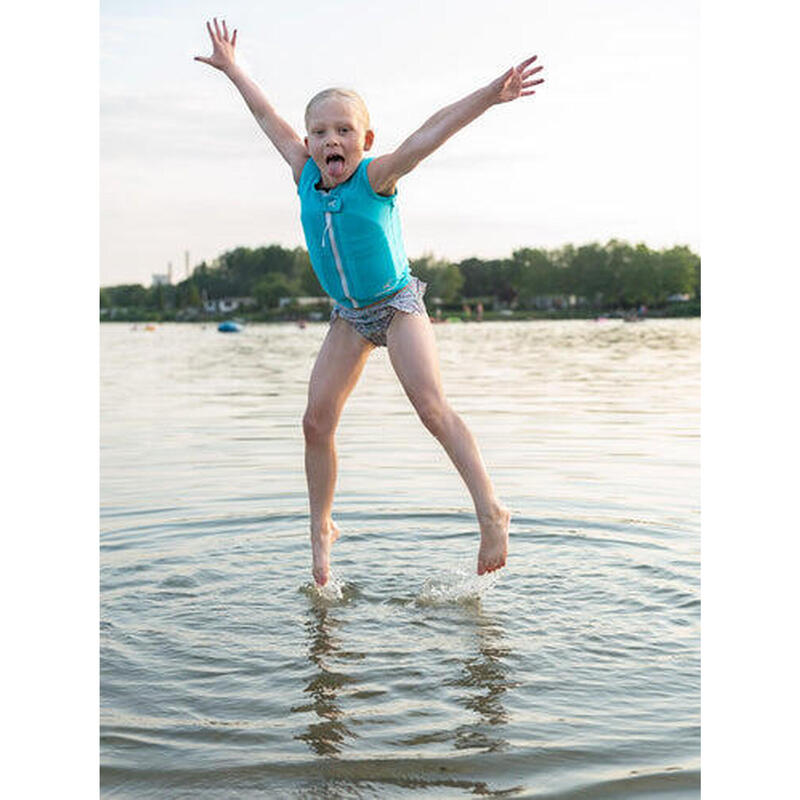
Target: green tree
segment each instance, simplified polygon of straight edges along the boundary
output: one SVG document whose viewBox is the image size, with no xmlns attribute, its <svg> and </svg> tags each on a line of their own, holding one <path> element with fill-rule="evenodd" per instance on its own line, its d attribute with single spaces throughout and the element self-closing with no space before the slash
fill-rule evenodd
<svg viewBox="0 0 800 800">
<path fill-rule="evenodd" d="M 484 297 L 496 295 L 494 277 L 491 273 L 486 262 L 474 257 L 460 261 L 457 266 L 464 279 L 462 290 L 464 297 Z"/>
<path fill-rule="evenodd" d="M 294 297 L 298 295 L 298 285 L 282 274 L 278 272 L 273 272 L 264 276 L 256 285 L 253 290 L 253 295 L 261 308 L 273 308 L 278 306 L 280 298 L 285 297 Z"/>
<path fill-rule="evenodd" d="M 614 305 L 626 306 L 624 287 L 625 276 L 633 256 L 633 250 L 628 243 L 613 239 L 606 244 L 605 249 L 608 258 L 607 263 L 609 279 L 608 298 Z"/>
<path fill-rule="evenodd" d="M 697 300 L 701 300 L 701 262 L 699 256 L 696 262 L 694 278 L 693 284 L 694 288 L 694 294 Z"/>
<path fill-rule="evenodd" d="M 648 249 L 645 245 L 640 243 L 631 249 L 621 272 L 621 285 L 620 289 L 622 302 L 625 307 L 637 306 L 641 304 L 652 305 L 661 294 L 656 267 L 658 256 Z"/>
<path fill-rule="evenodd" d="M 551 293 L 556 294 L 564 294 L 571 293 L 570 279 L 570 267 L 576 257 L 576 248 L 570 243 L 550 252 L 550 260 L 554 267 L 552 274 L 552 282 Z"/>
<path fill-rule="evenodd" d="M 461 300 L 461 291 L 464 281 L 463 277 L 457 266 L 445 260 L 438 260 L 431 254 L 426 254 L 421 257 L 410 261 L 410 271 L 421 280 L 428 284 L 427 297 L 431 299 L 435 297 L 441 298 L 443 305 L 448 306 L 460 304 Z"/>
<path fill-rule="evenodd" d="M 164 286 L 159 284 L 150 288 L 147 306 L 161 311 L 166 310 L 168 304 L 167 299 L 167 293 Z"/>
<path fill-rule="evenodd" d="M 304 248 L 298 247 L 293 252 L 293 267 L 292 274 L 294 279 L 298 284 L 302 295 L 310 297 L 319 297 L 326 296 L 312 267 L 308 252 Z"/>
<path fill-rule="evenodd" d="M 663 293 L 665 297 L 671 294 L 695 294 L 697 290 L 697 281 L 696 277 L 699 271 L 700 258 L 685 246 L 676 246 L 661 253 L 661 267 L 663 286 Z"/>
<path fill-rule="evenodd" d="M 585 298 L 590 303 L 596 306 L 601 306 L 604 298 L 608 291 L 611 276 L 608 264 L 608 255 L 603 247 L 598 243 L 591 243 L 570 251 L 570 260 L 566 268 L 566 286 L 568 291 L 576 296 Z"/>
<path fill-rule="evenodd" d="M 510 270 L 513 281 L 520 297 L 520 304 L 524 307 L 533 307 L 536 296 L 555 294 L 560 291 L 558 269 L 550 254 L 544 249 L 521 248 L 514 251 L 512 255 Z"/>
<path fill-rule="evenodd" d="M 198 307 L 201 303 L 201 296 L 197 285 L 193 277 L 181 282 L 175 288 L 175 303 L 178 308 L 183 309 L 193 307 Z"/>
<path fill-rule="evenodd" d="M 142 308 L 147 307 L 148 301 L 148 292 L 146 288 L 140 284 L 125 284 L 112 287 L 107 287 L 106 290 L 112 306 L 121 307 Z"/>
<path fill-rule="evenodd" d="M 684 245 L 655 252 L 642 243 L 635 246 L 613 238 L 604 245 L 589 243 L 576 247 L 569 244 L 557 249 L 523 248 L 515 250 L 510 258 L 485 261 L 477 258 L 465 259 L 457 264 L 426 254 L 411 262 L 412 271 L 429 285 L 428 297 L 441 297 L 445 305 L 460 305 L 464 298 L 498 298 L 507 302 L 517 301 L 524 307 L 535 307 L 537 297 L 544 295 L 575 294 L 598 306 L 660 305 L 672 293 L 687 293 L 700 300 L 701 258 Z M 100 288 L 100 308 L 128 308 L 133 316 L 145 312 L 166 312 L 174 308 L 198 307 L 204 298 L 215 299 L 228 296 L 253 296 L 263 308 L 275 307 L 281 297 L 324 296 L 305 248 L 286 249 L 276 244 L 254 249 L 242 247 L 227 251 L 209 263 L 203 261 L 194 268 L 191 278 L 174 286 L 143 287 L 139 283 Z"/>
</svg>

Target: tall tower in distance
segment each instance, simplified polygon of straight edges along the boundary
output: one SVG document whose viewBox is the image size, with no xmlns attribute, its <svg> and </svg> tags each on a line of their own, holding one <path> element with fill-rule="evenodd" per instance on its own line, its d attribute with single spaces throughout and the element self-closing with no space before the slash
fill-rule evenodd
<svg viewBox="0 0 800 800">
<path fill-rule="evenodd" d="M 188 249 L 185 252 L 185 279 L 189 280 L 188 279 L 190 276 L 189 258 L 190 256 Z"/>
</svg>

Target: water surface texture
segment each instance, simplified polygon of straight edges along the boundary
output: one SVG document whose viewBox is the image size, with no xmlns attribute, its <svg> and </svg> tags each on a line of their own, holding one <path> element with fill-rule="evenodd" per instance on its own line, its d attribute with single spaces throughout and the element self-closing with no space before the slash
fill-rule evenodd
<svg viewBox="0 0 800 800">
<path fill-rule="evenodd" d="M 479 538 L 469 495 L 438 444 L 421 425 L 394 376 L 385 350 L 375 352 L 347 406 L 338 432 L 339 480 L 334 516 L 343 533 L 333 550 L 333 580 L 320 593 L 311 580 L 301 421 L 309 373 L 327 326 L 252 325 L 239 334 L 219 334 L 212 325 L 101 326 L 101 610 L 100 785 L 103 798 L 454 798 L 480 796 L 543 798 L 694 798 L 699 796 L 699 339 L 699 320 L 650 320 L 636 324 L 586 321 L 448 324 L 435 327 L 447 396 L 475 433 L 500 496 L 513 513 L 508 567 L 479 580 L 474 573 Z"/>
</svg>

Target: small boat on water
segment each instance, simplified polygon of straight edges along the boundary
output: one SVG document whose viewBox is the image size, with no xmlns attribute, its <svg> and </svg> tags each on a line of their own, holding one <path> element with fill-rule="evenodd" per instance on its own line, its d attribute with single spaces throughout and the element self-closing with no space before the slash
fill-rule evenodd
<svg viewBox="0 0 800 800">
<path fill-rule="evenodd" d="M 218 326 L 218 331 L 223 333 L 234 332 L 239 332 L 244 328 L 241 324 L 235 321 L 231 320 L 221 322 Z"/>
</svg>

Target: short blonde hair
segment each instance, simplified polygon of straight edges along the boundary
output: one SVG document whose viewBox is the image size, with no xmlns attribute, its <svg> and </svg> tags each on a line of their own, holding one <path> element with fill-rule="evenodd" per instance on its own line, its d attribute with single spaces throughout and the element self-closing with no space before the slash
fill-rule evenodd
<svg viewBox="0 0 800 800">
<path fill-rule="evenodd" d="M 353 105 L 366 130 L 370 129 L 370 119 L 368 110 L 364 101 L 359 94 L 352 90 L 334 87 L 323 90 L 313 96 L 306 106 L 304 121 L 308 129 L 309 115 L 314 105 L 322 101 L 333 98 L 340 99 Z"/>
</svg>

